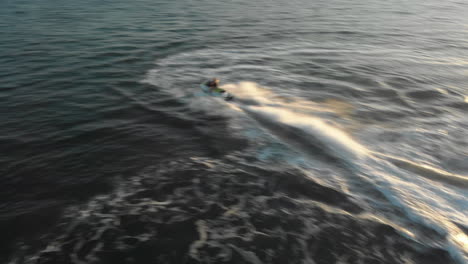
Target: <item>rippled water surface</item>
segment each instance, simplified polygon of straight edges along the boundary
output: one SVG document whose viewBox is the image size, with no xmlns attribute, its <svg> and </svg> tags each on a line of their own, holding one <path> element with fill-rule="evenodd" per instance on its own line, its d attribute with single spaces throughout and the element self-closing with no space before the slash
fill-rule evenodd
<svg viewBox="0 0 468 264">
<path fill-rule="evenodd" d="M 1 0 L 0 9 L 0 263 L 422 263 L 467 263 L 468 255 L 468 10 L 465 1 L 375 1 L 303 1 L 243 1 L 147 1 L 111 1 Z M 221 79 L 222 87 L 235 97 L 231 102 L 205 94 L 198 85 L 213 76 Z"/>
</svg>

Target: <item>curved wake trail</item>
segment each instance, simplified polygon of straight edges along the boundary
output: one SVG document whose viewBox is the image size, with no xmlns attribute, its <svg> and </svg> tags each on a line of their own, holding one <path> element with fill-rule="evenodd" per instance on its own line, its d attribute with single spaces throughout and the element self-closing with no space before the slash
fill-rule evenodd
<svg viewBox="0 0 468 264">
<path fill-rule="evenodd" d="M 446 247 L 453 257 L 462 262 L 467 257 L 468 249 L 468 237 L 457 225 L 452 222 L 453 215 L 446 215 L 446 208 L 451 206 L 444 201 L 443 197 L 433 198 L 418 184 L 424 180 L 415 178 L 413 173 L 440 184 L 449 184 L 464 189 L 468 187 L 468 177 L 447 172 L 431 166 L 421 164 L 370 150 L 356 141 L 350 136 L 329 122 L 310 114 L 314 110 L 319 114 L 323 114 L 326 110 L 318 106 L 311 107 L 304 103 L 309 113 L 308 115 L 299 110 L 301 102 L 286 102 L 278 95 L 263 88 L 258 87 L 255 83 L 242 83 L 238 85 L 232 84 L 223 86 L 238 99 L 234 107 L 253 119 L 277 138 L 286 143 L 307 156 L 325 155 L 341 164 L 353 175 L 359 178 L 357 185 L 365 184 L 367 188 L 376 188 L 390 204 L 402 211 L 410 222 L 417 222 L 435 231 L 434 235 L 445 237 L 449 241 Z M 428 241 L 423 231 L 416 234 L 409 234 L 415 239 Z M 436 196 L 443 196 L 448 194 L 431 193 Z M 463 215 L 458 215 L 458 221 L 463 221 Z"/>
<path fill-rule="evenodd" d="M 456 258 L 463 259 L 461 252 L 468 252 L 467 248 L 462 242 L 466 236 L 452 221 L 463 223 L 465 218 L 463 200 L 465 190 L 458 188 L 465 186 L 465 177 L 438 170 L 430 169 L 426 166 L 413 162 L 405 162 L 399 158 L 391 158 L 379 153 L 355 140 L 341 129 L 333 121 L 356 122 L 349 117 L 352 107 L 347 101 L 324 102 L 316 103 L 291 97 L 294 90 L 268 89 L 251 82 L 229 83 L 221 87 L 234 95 L 235 100 L 227 103 L 219 98 L 212 98 L 193 88 L 201 81 L 199 76 L 220 76 L 233 71 L 222 67 L 213 71 L 209 68 L 195 67 L 188 69 L 183 66 L 187 58 L 192 58 L 194 54 L 184 54 L 158 62 L 158 69 L 149 72 L 146 82 L 163 87 L 178 87 L 166 91 L 187 103 L 191 107 L 209 114 L 214 113 L 233 119 L 231 131 L 242 132 L 246 126 L 242 117 L 247 117 L 272 136 L 278 139 L 276 143 L 284 143 L 295 152 L 299 152 L 300 160 L 304 157 L 308 168 L 316 168 L 312 164 L 317 162 L 326 166 L 325 170 L 335 183 L 346 190 L 351 190 L 352 195 L 366 202 L 376 211 L 386 215 L 385 217 L 408 224 L 411 230 L 421 225 L 412 236 L 420 241 L 442 241 L 446 238 L 454 242 L 456 250 L 450 250 Z M 212 51 L 201 51 L 195 54 L 197 61 L 201 57 L 212 57 Z M 456 189 L 446 191 L 438 186 L 445 184 L 456 184 Z M 286 162 L 296 163 L 295 158 L 279 153 L 279 157 L 285 157 Z M 183 75 L 183 81 L 178 82 L 171 81 Z M 431 235 L 424 236 L 427 229 L 432 230 Z M 229 75 L 233 80 L 239 77 Z M 332 96 L 326 93 L 325 99 Z M 264 141 L 264 137 L 255 138 Z"/>
</svg>

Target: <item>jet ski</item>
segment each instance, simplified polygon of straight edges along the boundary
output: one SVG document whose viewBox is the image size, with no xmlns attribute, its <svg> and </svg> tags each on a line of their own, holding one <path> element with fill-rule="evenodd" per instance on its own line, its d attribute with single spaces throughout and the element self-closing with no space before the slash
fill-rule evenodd
<svg viewBox="0 0 468 264">
<path fill-rule="evenodd" d="M 213 89 L 209 87 L 205 84 L 201 84 L 200 86 L 203 91 L 208 94 L 212 96 L 218 97 L 222 97 L 224 100 L 228 101 L 233 99 L 234 97 L 229 93 L 225 90 L 220 88 L 215 88 Z"/>
</svg>

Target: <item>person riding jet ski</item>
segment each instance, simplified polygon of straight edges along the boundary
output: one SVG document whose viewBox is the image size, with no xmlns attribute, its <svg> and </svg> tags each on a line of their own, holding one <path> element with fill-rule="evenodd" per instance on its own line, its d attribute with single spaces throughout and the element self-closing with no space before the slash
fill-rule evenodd
<svg viewBox="0 0 468 264">
<path fill-rule="evenodd" d="M 205 83 L 206 86 L 210 88 L 211 92 L 216 92 L 220 93 L 225 91 L 219 87 L 219 80 L 220 79 L 214 78 Z"/>
<path fill-rule="evenodd" d="M 224 90 L 219 87 L 219 79 L 215 78 L 212 78 L 212 79 L 202 84 L 204 85 L 201 86 L 205 86 L 208 87 L 210 93 L 216 93 L 221 95 L 226 99 L 224 100 L 229 100 L 233 99 L 233 96 Z"/>
</svg>

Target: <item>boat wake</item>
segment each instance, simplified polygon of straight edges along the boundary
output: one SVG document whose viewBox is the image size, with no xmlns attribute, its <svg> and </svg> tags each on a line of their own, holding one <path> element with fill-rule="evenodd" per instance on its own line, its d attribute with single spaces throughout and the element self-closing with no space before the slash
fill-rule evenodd
<svg viewBox="0 0 468 264">
<path fill-rule="evenodd" d="M 356 186 L 347 186 L 354 191 L 353 195 L 367 202 L 372 207 L 384 212 L 390 204 L 406 217 L 395 220 L 394 213 L 385 216 L 406 225 L 412 225 L 415 221 L 424 226 L 419 233 L 415 232 L 411 235 L 416 239 L 427 242 L 427 228 L 434 231 L 431 236 L 444 237 L 449 241 L 446 246 L 455 257 L 460 260 L 466 259 L 468 236 L 453 221 L 463 222 L 464 215 L 456 212 L 463 212 L 463 196 L 468 186 L 468 176 L 452 173 L 433 166 L 374 151 L 358 142 L 342 130 L 338 128 L 338 124 L 329 118 L 334 111 L 320 104 L 314 104 L 291 98 L 287 99 L 265 88 L 260 87 L 254 83 L 226 84 L 225 89 L 230 91 L 238 100 L 231 107 L 244 113 L 276 138 L 307 157 L 315 159 L 326 157 L 335 164 L 339 164 L 348 172 L 346 177 L 352 177 L 352 179 L 342 179 Z M 460 199 L 459 206 L 451 209 L 452 215 L 447 215 L 448 210 L 456 199 Z M 458 188 L 459 192 L 447 191 L 442 186 L 447 185 Z M 374 202 L 380 195 L 370 195 L 376 189 L 385 201 Z M 441 186 L 442 191 L 433 186 Z"/>
</svg>

